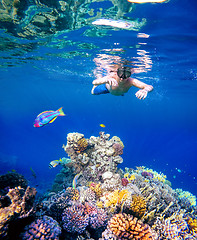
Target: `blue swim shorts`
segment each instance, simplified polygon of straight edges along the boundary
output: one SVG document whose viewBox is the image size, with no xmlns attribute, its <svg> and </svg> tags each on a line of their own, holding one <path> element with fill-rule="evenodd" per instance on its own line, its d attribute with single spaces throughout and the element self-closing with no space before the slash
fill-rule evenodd
<svg viewBox="0 0 197 240">
<path fill-rule="evenodd" d="M 105 84 L 101 84 L 101 85 L 96 86 L 93 91 L 93 94 L 96 95 L 105 94 L 109 93 L 109 90 L 107 89 Z"/>
</svg>

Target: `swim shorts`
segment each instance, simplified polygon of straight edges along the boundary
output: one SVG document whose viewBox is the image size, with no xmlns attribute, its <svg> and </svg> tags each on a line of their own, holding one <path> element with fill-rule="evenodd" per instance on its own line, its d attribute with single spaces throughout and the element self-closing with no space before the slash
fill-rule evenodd
<svg viewBox="0 0 197 240">
<path fill-rule="evenodd" d="M 96 86 L 93 91 L 93 94 L 96 95 L 105 94 L 109 93 L 109 90 L 107 89 L 105 84 L 101 84 L 101 85 Z"/>
</svg>

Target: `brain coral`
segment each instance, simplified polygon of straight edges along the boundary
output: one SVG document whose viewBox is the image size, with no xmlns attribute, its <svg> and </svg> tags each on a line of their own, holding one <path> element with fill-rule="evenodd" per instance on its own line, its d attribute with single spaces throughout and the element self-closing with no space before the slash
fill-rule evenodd
<svg viewBox="0 0 197 240">
<path fill-rule="evenodd" d="M 118 213 L 120 214 L 115 214 L 110 220 L 108 223 L 108 229 L 110 229 L 113 234 L 119 238 L 117 239 L 127 240 L 125 239 L 141 240 L 156 239 L 152 232 L 151 228 L 146 224 L 144 224 L 139 220 L 131 215 L 123 213 Z"/>
<path fill-rule="evenodd" d="M 61 229 L 57 221 L 50 217 L 45 215 L 41 218 L 40 218 L 33 222 L 29 225 L 25 227 L 25 231 L 21 234 L 21 239 L 24 240 L 38 239 L 42 240 L 47 239 L 53 240 L 51 239 L 58 240 L 61 233 Z"/>
</svg>

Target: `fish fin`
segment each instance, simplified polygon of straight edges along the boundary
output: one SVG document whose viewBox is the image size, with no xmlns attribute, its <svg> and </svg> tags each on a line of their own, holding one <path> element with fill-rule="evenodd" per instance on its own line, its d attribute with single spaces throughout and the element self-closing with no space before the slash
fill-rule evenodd
<svg viewBox="0 0 197 240">
<path fill-rule="evenodd" d="M 57 110 L 57 112 L 58 110 L 60 114 L 59 115 L 59 116 L 63 116 L 67 115 L 63 112 L 62 107 Z"/>
<path fill-rule="evenodd" d="M 48 122 L 51 123 L 57 118 L 57 117 L 58 116 L 54 117 L 51 121 Z"/>
<path fill-rule="evenodd" d="M 51 112 L 55 112 L 51 110 L 47 111 L 44 111 L 40 113 L 37 117 L 39 117 L 41 114 Z"/>
</svg>

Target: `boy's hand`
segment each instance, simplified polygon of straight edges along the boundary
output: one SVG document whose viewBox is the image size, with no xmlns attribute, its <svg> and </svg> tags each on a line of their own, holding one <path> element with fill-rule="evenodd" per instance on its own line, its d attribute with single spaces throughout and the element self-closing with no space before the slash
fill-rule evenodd
<svg viewBox="0 0 197 240">
<path fill-rule="evenodd" d="M 108 82 L 110 86 L 118 86 L 118 82 L 113 78 L 109 78 L 111 79 L 108 79 Z"/>
<path fill-rule="evenodd" d="M 137 94 L 135 94 L 137 98 L 141 99 L 145 99 L 147 95 L 148 91 L 144 89 L 140 89 L 140 90 L 135 93 Z"/>
</svg>

